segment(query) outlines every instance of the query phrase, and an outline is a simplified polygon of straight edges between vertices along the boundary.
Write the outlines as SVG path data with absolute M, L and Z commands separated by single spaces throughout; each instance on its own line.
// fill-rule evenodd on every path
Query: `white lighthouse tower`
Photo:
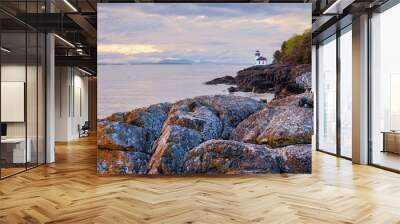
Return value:
M 255 55 L 255 65 L 266 65 L 267 63 L 267 58 L 266 58 L 262 56 L 261 55 L 260 51 L 258 50 L 256 50 Z
M 255 60 L 257 60 L 261 55 L 260 51 L 258 50 L 256 50 L 255 55 Z

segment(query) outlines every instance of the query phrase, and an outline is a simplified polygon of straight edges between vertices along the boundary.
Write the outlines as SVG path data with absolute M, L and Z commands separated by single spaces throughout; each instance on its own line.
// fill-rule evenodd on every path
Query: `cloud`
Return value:
M 139 4 L 135 7 L 142 12 L 148 15 L 177 16 L 183 16 L 194 17 L 198 16 L 219 17 L 228 17 L 255 16 L 260 15 L 264 16 L 267 15 L 271 16 L 290 13 L 290 12 L 302 14 L 311 7 L 311 3 L 281 3 L 277 4 L 265 3 L 189 3 L 191 4 L 174 3 L 164 4 L 160 8 L 158 3 L 148 3 L 144 4 Z M 117 6 L 111 10 L 118 10 L 118 6 Z
M 100 3 L 98 7 L 98 32 L 99 60 L 129 62 L 150 62 L 170 58 L 177 58 L 195 61 L 216 61 L 220 63 L 252 63 L 255 49 L 261 50 L 262 54 L 270 59 L 275 51 L 279 48 L 282 42 L 297 33 L 301 33 L 306 29 L 311 27 L 311 4 L 303 4 L 239 3 L 232 4 L 218 3 L 207 3 L 155 4 L 151 3 L 141 4 L 124 4 Z
M 153 45 L 129 44 L 101 44 L 97 46 L 97 49 L 98 53 L 103 54 L 116 54 L 131 55 L 147 53 L 160 53 L 164 51 L 160 49 Z

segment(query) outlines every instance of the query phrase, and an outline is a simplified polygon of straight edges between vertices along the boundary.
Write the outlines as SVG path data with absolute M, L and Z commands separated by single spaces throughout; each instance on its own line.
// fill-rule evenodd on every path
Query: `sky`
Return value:
M 280 48 L 282 42 L 295 34 L 300 34 L 306 29 L 311 27 L 311 4 L 300 3 L 296 4 L 248 3 L 157 3 L 99 3 L 98 8 L 98 60 L 99 64 L 122 63 L 155 63 L 165 60 L 187 60 L 196 63 L 239 64 L 252 64 L 254 60 L 254 54 L 256 50 L 260 50 L 262 55 L 267 57 L 271 63 L 273 53 Z

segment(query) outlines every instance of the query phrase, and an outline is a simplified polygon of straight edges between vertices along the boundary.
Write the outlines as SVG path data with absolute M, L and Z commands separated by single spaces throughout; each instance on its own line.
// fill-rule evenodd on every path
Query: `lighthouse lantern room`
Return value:
M 267 58 L 262 56 L 259 50 L 256 50 L 255 55 L 255 65 L 266 65 L 267 63 Z

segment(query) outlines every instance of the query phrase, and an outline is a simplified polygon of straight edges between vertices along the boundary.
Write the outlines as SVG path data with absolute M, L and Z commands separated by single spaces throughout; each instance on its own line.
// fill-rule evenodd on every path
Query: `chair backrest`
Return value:
M 90 125 L 89 121 L 85 121 L 84 126 L 83 124 L 82 129 L 89 129 L 90 127 Z

